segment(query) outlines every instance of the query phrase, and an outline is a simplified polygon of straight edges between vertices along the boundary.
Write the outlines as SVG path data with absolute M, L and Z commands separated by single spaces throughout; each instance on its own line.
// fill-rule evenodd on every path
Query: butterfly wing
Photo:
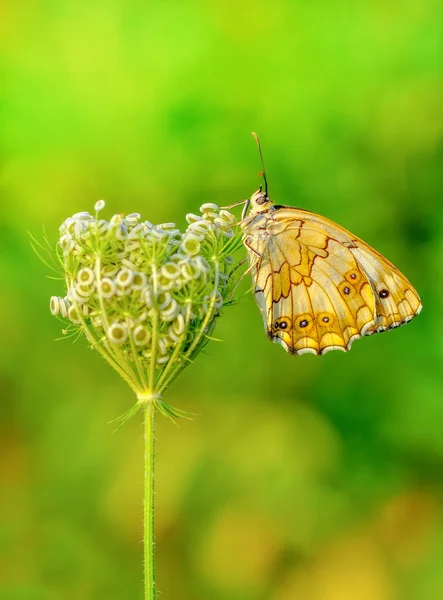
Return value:
M 332 349 L 349 350 L 353 341 L 359 337 L 398 326 L 411 320 L 421 309 L 420 299 L 412 286 L 402 274 L 379 253 L 344 229 L 325 218 L 303 210 L 286 207 L 273 207 L 251 219 L 245 227 L 244 241 L 249 251 L 255 295 L 264 319 L 268 336 L 293 354 L 312 353 L 321 355 Z

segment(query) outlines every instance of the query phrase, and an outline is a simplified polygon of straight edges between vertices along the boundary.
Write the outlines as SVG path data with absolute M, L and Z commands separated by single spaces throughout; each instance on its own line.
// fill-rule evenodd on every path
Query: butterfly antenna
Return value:
M 263 157 L 259 139 L 256 133 L 252 131 L 252 134 L 256 142 L 258 148 L 262 169 L 261 177 L 262 176 L 264 181 L 265 189 L 264 191 L 266 196 L 268 195 L 268 187 Z
M 235 207 L 243 204 L 244 205 L 248 200 L 246 199 L 241 201 L 240 201 L 230 205 L 226 206 L 220 207 L 222 209 L 229 210 Z

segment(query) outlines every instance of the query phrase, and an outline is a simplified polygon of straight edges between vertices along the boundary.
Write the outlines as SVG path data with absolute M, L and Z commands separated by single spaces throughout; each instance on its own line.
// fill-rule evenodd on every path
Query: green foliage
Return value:
M 0 354 L 4 471 L 7 482 L 2 540 L 7 560 L 3 577 L 7 598 L 58 600 L 139 598 L 141 594 L 142 432 L 136 417 L 116 434 L 109 422 L 128 408 L 131 400 L 127 387 L 84 342 L 55 341 L 60 328 L 47 309 L 48 296 L 65 294 L 63 283 L 43 279 L 48 272 L 31 251 L 26 230 L 40 240 L 42 224 L 54 243 L 60 221 L 104 197 L 111 212 L 140 212 L 152 222 L 176 221 L 206 202 L 226 205 L 247 197 L 257 188 L 258 156 L 249 132 L 260 134 L 272 200 L 319 212 L 350 229 L 393 261 L 416 287 L 425 305 L 422 314 L 405 328 L 357 342 L 349 354 L 293 357 L 267 341 L 259 312 L 250 295 L 225 313 L 216 330 L 223 343 L 209 342 L 203 355 L 169 389 L 168 402 L 200 416 L 176 428 L 166 419 L 158 423 L 157 506 L 158 585 L 164 599 L 210 600 L 341 600 L 393 598 L 427 600 L 443 597 L 442 554 L 441 464 L 443 460 L 442 343 L 443 160 L 442 9 L 434 0 L 381 3 L 354 2 L 149 3 L 19 2 L 1 8 L 0 175 L 2 214 L 0 242 L 1 306 L 4 336 Z

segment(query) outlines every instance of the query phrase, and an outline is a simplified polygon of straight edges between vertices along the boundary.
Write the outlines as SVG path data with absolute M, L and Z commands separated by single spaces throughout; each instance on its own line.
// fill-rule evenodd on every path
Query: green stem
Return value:
M 151 396 L 144 397 L 145 405 L 145 433 L 144 468 L 145 472 L 144 487 L 144 600 L 155 600 L 156 596 L 155 565 L 155 547 L 154 524 L 154 460 L 155 438 L 155 406 Z
M 111 353 L 109 350 L 109 345 L 105 343 L 105 345 L 108 351 L 104 350 L 91 332 L 82 315 L 80 306 L 75 300 L 73 304 L 76 308 L 78 316 L 81 322 L 82 327 L 87 339 L 91 344 L 99 353 L 120 375 L 137 394 L 138 392 L 138 388 L 131 377 L 119 363 Z
M 214 295 L 210 301 L 207 313 L 200 327 L 200 329 L 187 351 L 183 354 L 182 361 L 185 360 L 192 362 L 192 354 L 200 342 L 209 323 L 214 316 L 215 297 Z M 162 385 L 157 387 L 159 393 L 162 393 L 170 384 L 184 367 L 182 362 L 171 372 Z M 219 263 L 215 261 L 215 284 L 213 290 L 213 295 L 217 291 L 219 283 Z
M 151 322 L 152 324 L 151 353 L 148 379 L 150 388 L 154 390 L 155 384 L 155 372 L 157 364 L 158 348 L 157 346 L 158 342 L 158 334 L 159 318 L 157 302 L 157 272 L 155 262 L 152 263 L 153 281 L 153 313 Z
M 172 374 L 183 369 L 184 368 L 181 361 L 176 360 L 181 350 L 186 337 L 190 319 L 190 314 L 192 309 L 190 304 L 188 304 L 186 309 L 185 324 L 184 332 L 180 337 L 176 344 L 176 346 L 166 366 L 166 367 L 158 381 L 156 387 L 159 393 L 162 393 L 166 386 L 162 387 L 163 382 L 168 378 L 172 377 Z
M 96 258 L 95 272 L 96 276 L 97 284 L 97 291 L 99 299 L 101 317 L 102 317 L 104 326 L 106 331 L 108 330 L 109 326 L 105 303 L 100 287 L 101 277 L 101 259 L 99 253 Z M 115 344 L 109 345 L 109 349 L 113 354 L 117 363 L 119 363 L 126 372 L 127 369 L 130 373 L 131 369 L 123 353 L 119 347 Z

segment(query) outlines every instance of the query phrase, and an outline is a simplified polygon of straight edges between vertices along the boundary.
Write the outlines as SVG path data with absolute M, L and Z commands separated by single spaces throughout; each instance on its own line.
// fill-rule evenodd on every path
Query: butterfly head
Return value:
M 272 204 L 272 202 L 267 193 L 267 190 L 263 191 L 262 186 L 251 196 L 250 201 L 250 213 L 254 213 L 261 212 L 268 209 Z
M 245 218 L 247 214 L 252 215 L 268 210 L 273 203 L 265 190 L 264 192 L 261 185 L 260 187 L 246 202 L 243 211 L 242 218 Z

